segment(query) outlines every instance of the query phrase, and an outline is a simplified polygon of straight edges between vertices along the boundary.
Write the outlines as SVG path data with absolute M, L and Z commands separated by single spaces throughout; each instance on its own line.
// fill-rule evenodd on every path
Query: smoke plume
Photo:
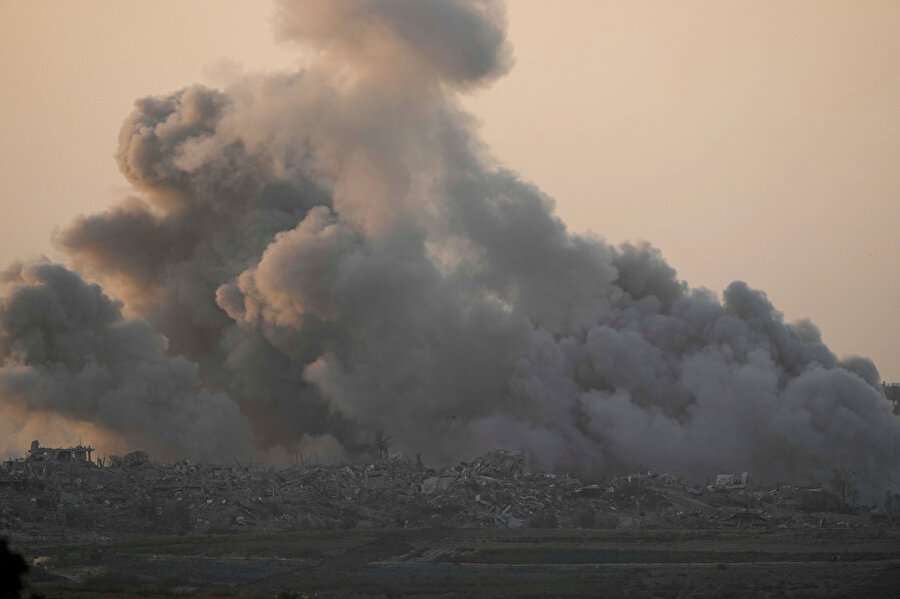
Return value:
M 164 454 L 171 454 L 174 447 L 198 456 L 214 457 L 230 448 L 219 440 L 228 434 L 233 448 L 247 442 L 242 421 L 236 405 L 229 398 L 200 391 L 196 365 L 184 358 L 165 356 L 165 340 L 141 320 L 122 318 L 120 305 L 109 298 L 95 285 L 88 285 L 76 274 L 59 265 L 38 263 L 12 266 L 0 279 L 0 395 L 7 422 L 23 412 L 54 413 L 77 422 L 89 422 Z
M 897 487 L 900 428 L 880 390 L 877 369 L 863 357 L 838 361 L 810 322 L 787 324 L 762 292 L 735 281 L 719 296 L 683 283 L 657 250 L 645 243 L 614 247 L 600 239 L 572 234 L 553 212 L 553 200 L 515 174 L 492 165 L 456 95 L 489 83 L 513 64 L 501 3 L 473 0 L 282 0 L 275 25 L 280 38 L 315 51 L 315 65 L 293 74 L 243 76 L 221 91 L 198 85 L 138 101 L 120 130 L 117 161 L 136 194 L 105 212 L 80 218 L 56 237 L 73 270 L 50 264 L 19 265 L 6 274 L 0 304 L 1 409 L 90 422 L 130 442 L 174 453 L 226 458 L 252 444 L 256 451 L 314 451 L 340 456 L 363 452 L 377 429 L 386 429 L 400 448 L 446 463 L 497 445 L 525 449 L 534 465 L 602 472 L 643 466 L 701 477 L 714 472 L 749 470 L 760 476 L 827 477 L 832 468 L 852 469 L 868 491 Z

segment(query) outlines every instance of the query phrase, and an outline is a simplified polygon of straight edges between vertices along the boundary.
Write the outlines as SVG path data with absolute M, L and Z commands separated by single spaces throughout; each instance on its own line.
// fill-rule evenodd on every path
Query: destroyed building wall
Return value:
M 749 476 L 747 472 L 743 472 L 739 474 L 719 474 L 716 476 L 715 487 L 729 487 L 746 486 L 748 482 Z
M 37 461 L 42 461 L 67 462 L 71 461 L 78 462 L 92 462 L 91 454 L 94 450 L 93 447 L 80 445 L 65 447 L 41 447 L 38 440 L 34 440 L 30 448 L 27 453 L 29 459 Z

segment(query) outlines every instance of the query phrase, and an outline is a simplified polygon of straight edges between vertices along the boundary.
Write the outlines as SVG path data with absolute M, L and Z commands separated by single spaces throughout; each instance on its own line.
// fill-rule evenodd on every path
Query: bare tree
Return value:
M 833 469 L 830 484 L 832 490 L 841 500 L 844 504 L 854 504 L 856 500 L 856 482 L 854 473 L 849 471 L 837 469 Z
M 386 434 L 384 429 L 377 429 L 375 433 L 374 446 L 379 455 L 379 459 L 384 460 L 388 459 L 390 448 L 392 444 L 392 438 Z

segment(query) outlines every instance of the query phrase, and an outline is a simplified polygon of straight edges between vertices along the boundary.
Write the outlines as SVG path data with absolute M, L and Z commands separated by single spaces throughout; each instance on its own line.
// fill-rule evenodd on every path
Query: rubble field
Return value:
M 10 460 L 0 466 L 0 527 L 32 565 L 31 581 L 47 597 L 115 597 L 125 589 L 134 596 L 277 596 L 438 596 L 595 596 L 600 590 L 632 596 L 756 596 L 755 589 L 768 588 L 770 597 L 850 596 L 864 588 L 869 598 L 900 586 L 900 521 L 892 495 L 879 509 L 857 507 L 818 485 L 755 486 L 744 476 L 719 476 L 714 485 L 698 488 L 671 474 L 640 473 L 587 482 L 567 473 L 529 472 L 521 452 L 497 450 L 451 467 L 431 469 L 401 453 L 367 464 L 299 464 L 278 470 L 251 463 L 216 465 L 185 461 L 167 465 L 154 463 L 141 451 L 107 463 Z
M 900 508 L 894 496 L 880 509 L 855 507 L 819 485 L 781 485 L 774 488 L 755 487 L 739 476 L 720 475 L 716 485 L 697 487 L 674 475 L 645 472 L 587 482 L 568 473 L 528 472 L 521 452 L 495 450 L 468 462 L 440 469 L 427 468 L 401 453 L 370 464 L 299 464 L 283 469 L 264 468 L 258 463 L 217 465 L 184 461 L 173 464 L 156 464 L 140 450 L 120 458 L 114 456 L 101 467 L 89 461 L 63 463 L 37 460 L 12 460 L 0 464 L 0 530 L 39 534 L 74 530 L 110 535 L 126 533 L 176 534 L 237 532 L 249 530 L 318 530 L 360 528 L 413 528 L 430 527 L 471 528 L 500 527 L 632 529 L 799 528 L 891 526 Z

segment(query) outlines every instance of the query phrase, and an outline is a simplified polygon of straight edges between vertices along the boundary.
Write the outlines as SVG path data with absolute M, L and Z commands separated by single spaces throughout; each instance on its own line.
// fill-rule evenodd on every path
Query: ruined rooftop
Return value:
M 49 448 L 51 447 L 41 447 L 38 440 L 33 440 L 27 454 L 29 460 L 38 461 L 67 462 L 73 461 L 78 462 L 92 462 L 91 454 L 94 450 L 92 447 L 79 444 L 75 446 Z

